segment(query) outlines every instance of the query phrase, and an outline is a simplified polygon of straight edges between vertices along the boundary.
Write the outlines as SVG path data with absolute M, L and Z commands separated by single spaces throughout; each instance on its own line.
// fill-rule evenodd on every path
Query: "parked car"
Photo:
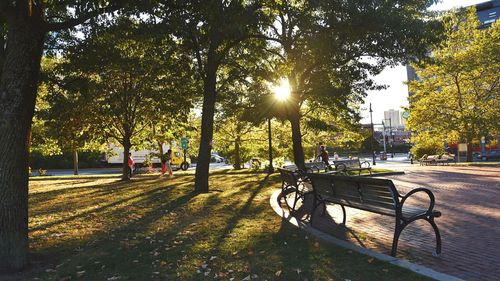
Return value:
M 480 155 L 480 159 L 486 160 L 495 159 L 500 159 L 500 150 L 496 149 L 498 150 L 494 150 L 486 151 L 487 152 L 483 155 Z
M 384 152 L 380 152 L 379 155 L 379 159 L 382 160 L 387 160 L 387 154 Z
M 210 162 L 213 163 L 224 163 L 225 161 L 226 160 L 222 157 L 216 154 L 211 154 L 211 158 Z

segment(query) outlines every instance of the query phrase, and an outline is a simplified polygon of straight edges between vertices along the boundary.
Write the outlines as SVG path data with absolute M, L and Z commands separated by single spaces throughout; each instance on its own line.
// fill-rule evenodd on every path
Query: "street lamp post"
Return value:
M 386 119 L 382 120 L 383 132 L 383 145 L 384 153 L 387 153 L 386 144 L 386 129 L 384 121 Z
M 369 109 L 370 115 L 371 126 L 372 134 L 371 143 L 372 159 L 372 163 L 375 167 L 376 163 L 376 162 L 375 157 L 376 159 L 374 148 L 374 143 L 373 145 L 374 139 L 374 127 L 372 117 L 372 112 L 371 102 L 370 105 Z
M 392 135 L 392 123 L 391 118 L 387 119 L 389 120 L 389 125 L 390 135 L 392 139 L 391 143 L 390 141 L 391 153 L 391 158 L 395 157 L 394 156 L 394 146 L 393 148 L 394 142 L 394 137 Z

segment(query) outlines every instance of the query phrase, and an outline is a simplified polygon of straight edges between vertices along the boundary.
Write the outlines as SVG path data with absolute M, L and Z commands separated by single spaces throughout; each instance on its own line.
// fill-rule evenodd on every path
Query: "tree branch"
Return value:
M 71 28 L 84 23 L 88 20 L 97 16 L 104 13 L 116 11 L 124 7 L 119 3 L 114 6 L 110 6 L 99 8 L 96 10 L 88 12 L 89 13 L 84 14 L 77 18 L 69 19 L 65 21 L 61 22 L 52 22 L 54 23 L 46 22 L 45 24 L 44 31 L 58 31 Z

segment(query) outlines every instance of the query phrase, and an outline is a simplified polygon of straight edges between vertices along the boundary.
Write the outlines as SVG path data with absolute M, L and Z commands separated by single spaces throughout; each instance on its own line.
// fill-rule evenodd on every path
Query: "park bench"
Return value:
M 305 173 L 297 169 L 293 170 L 291 169 L 287 169 L 277 168 L 280 173 L 282 181 L 282 189 L 279 197 L 278 198 L 278 204 L 280 204 L 283 199 L 289 209 L 289 210 L 292 215 L 295 213 L 297 204 L 299 200 L 304 199 L 307 194 L 312 194 L 312 186 L 308 178 Z
M 420 165 L 431 165 L 436 164 L 436 160 L 438 159 L 439 155 L 429 155 L 425 154 L 418 160 Z
M 318 172 L 318 173 L 323 171 L 324 172 L 328 171 L 329 167 L 323 162 L 308 162 L 310 163 L 305 163 L 305 165 L 307 172 Z M 296 165 L 285 165 L 287 166 L 283 166 L 283 169 L 291 170 L 293 171 L 297 171 L 298 169 Z
M 453 155 L 441 154 L 443 155 L 426 155 L 422 156 L 419 160 L 420 165 L 439 165 L 439 164 L 443 165 L 448 164 L 454 162 L 456 162 L 455 156 Z
M 347 173 L 352 172 L 358 172 L 358 176 L 359 174 L 360 176 L 362 171 L 367 171 L 372 175 L 370 164 L 369 162 L 365 161 L 361 162 L 358 157 L 357 159 L 348 159 L 336 160 L 332 161 L 332 166 L 334 166 L 336 171 L 342 171 Z
M 455 163 L 456 161 L 455 157 L 453 154 L 447 155 L 449 154 L 442 154 L 436 159 L 435 160 L 435 164 L 437 165 L 441 164 L 442 165 L 447 165 L 450 163 Z
M 350 207 L 383 215 L 395 217 L 395 227 L 392 246 L 391 255 L 395 257 L 397 250 L 397 246 L 399 237 L 404 228 L 414 221 L 422 219 L 427 221 L 432 227 L 435 233 L 436 239 L 436 250 L 435 254 L 439 255 L 441 252 L 441 240 L 439 230 L 433 219 L 442 216 L 439 211 L 433 210 L 435 202 L 434 194 L 429 190 L 424 188 L 417 188 L 412 190 L 405 195 L 400 195 L 391 180 L 378 178 L 366 177 L 361 177 L 335 176 L 323 174 L 315 174 L 309 173 L 307 175 L 312 184 L 314 199 L 310 222 L 312 226 L 315 209 L 323 204 L 323 216 L 326 210 L 326 203 L 332 203 L 341 205 L 343 213 L 343 223 L 345 226 L 346 220 L 346 215 L 345 206 Z M 429 198 L 429 204 L 427 208 L 423 208 L 415 206 L 411 206 L 405 203 L 407 199 L 417 192 L 421 192 L 426 193 Z

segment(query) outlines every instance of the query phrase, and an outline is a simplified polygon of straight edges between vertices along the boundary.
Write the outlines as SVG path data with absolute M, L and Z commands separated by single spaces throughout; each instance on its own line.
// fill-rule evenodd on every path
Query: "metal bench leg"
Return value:
M 397 219 L 396 221 L 396 225 L 393 240 L 391 252 L 391 256 L 395 257 L 396 256 L 398 243 L 399 237 L 404 228 L 405 228 L 406 224 L 401 224 Z
M 295 198 L 293 203 L 292 210 L 290 212 L 291 215 L 294 215 L 295 211 L 295 208 L 299 197 L 299 193 L 298 186 L 295 192 Z
M 340 205 L 342 209 L 343 213 L 343 222 L 342 222 L 345 227 L 346 224 L 346 211 L 344 206 L 342 205 Z
M 431 218 L 425 219 L 429 222 L 433 228 L 435 233 L 436 239 L 436 250 L 434 255 L 438 257 L 441 253 L 441 236 L 438 228 L 435 222 L 433 217 L 429 217 Z

